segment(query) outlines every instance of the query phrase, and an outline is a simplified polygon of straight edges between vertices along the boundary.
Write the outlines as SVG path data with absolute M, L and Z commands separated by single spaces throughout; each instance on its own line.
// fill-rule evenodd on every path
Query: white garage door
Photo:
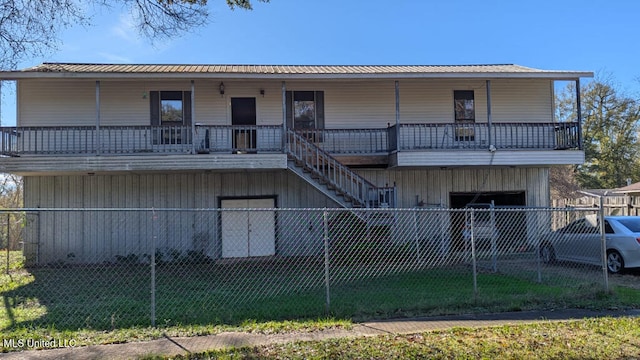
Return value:
M 222 258 L 265 256 L 275 255 L 275 215 L 273 211 L 222 211 Z M 221 208 L 226 209 L 253 208 L 273 208 L 275 205 L 274 199 L 229 199 L 221 201 Z

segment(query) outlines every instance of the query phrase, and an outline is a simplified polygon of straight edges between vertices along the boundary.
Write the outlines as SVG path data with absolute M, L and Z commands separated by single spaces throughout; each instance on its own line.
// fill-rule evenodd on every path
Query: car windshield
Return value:
M 492 208 L 490 204 L 481 204 L 478 203 L 474 204 L 467 204 L 465 208 L 470 209 L 475 209 L 474 214 L 474 221 L 477 223 L 487 222 L 487 223 L 491 221 L 491 211 L 488 211 Z M 470 211 L 467 215 L 468 216 L 470 215 Z
M 627 219 L 618 219 L 618 222 L 629 229 L 630 231 L 635 233 L 640 232 L 640 219 L 636 218 L 629 218 Z

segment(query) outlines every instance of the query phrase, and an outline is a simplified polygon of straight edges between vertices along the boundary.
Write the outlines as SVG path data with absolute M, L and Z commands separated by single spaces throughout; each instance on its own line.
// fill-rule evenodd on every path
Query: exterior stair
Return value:
M 304 135 L 288 129 L 286 150 L 288 159 L 288 168 L 303 179 L 344 208 L 394 208 L 396 204 L 396 187 L 378 187 L 353 171 L 326 152 L 307 139 Z

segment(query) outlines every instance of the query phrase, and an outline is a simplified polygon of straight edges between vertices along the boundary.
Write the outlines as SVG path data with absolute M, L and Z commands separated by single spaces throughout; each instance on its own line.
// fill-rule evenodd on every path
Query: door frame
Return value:
M 246 153 L 245 148 L 253 149 L 257 149 L 257 130 L 233 130 L 231 135 L 232 139 L 231 143 L 235 153 Z M 257 126 L 258 122 L 258 97 L 252 94 L 245 95 L 241 94 L 235 94 L 228 97 L 228 113 L 229 123 L 234 127 L 233 108 L 233 99 L 253 99 L 254 105 L 255 120 L 253 124 L 241 124 L 237 126 Z M 243 143 L 249 146 L 242 146 Z M 248 142 L 247 141 L 246 137 L 249 137 Z M 255 152 L 254 150 L 249 152 Z
M 217 207 L 222 210 L 222 202 L 225 200 L 254 200 L 273 199 L 274 209 L 278 208 L 278 195 L 263 195 L 261 196 L 218 196 Z M 217 258 L 221 259 L 223 258 L 222 247 L 223 238 L 222 227 L 222 211 L 219 211 L 218 216 L 218 232 L 217 249 L 216 254 Z M 278 232 L 278 220 L 277 211 L 274 210 L 274 255 L 279 253 Z M 244 257 L 238 257 L 235 259 L 241 259 Z M 234 259 L 230 257 L 229 259 Z

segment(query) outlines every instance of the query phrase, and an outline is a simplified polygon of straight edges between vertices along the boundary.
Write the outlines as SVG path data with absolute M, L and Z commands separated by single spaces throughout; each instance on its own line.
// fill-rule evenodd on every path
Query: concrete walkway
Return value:
M 574 319 L 609 316 L 615 317 L 626 316 L 640 317 L 640 310 L 610 311 L 569 310 L 516 312 L 492 314 L 479 314 L 390 320 L 355 324 L 350 330 L 334 329 L 312 332 L 299 332 L 267 335 L 251 333 L 229 332 L 206 336 L 172 338 L 168 337 L 153 341 L 118 344 L 36 350 L 0 354 L 0 359 L 133 359 L 146 355 L 174 355 L 203 352 L 208 350 L 248 346 L 255 346 L 300 341 L 320 340 L 334 338 L 348 338 L 389 334 L 408 334 L 457 327 L 479 327 L 529 323 L 544 321 L 564 321 Z

